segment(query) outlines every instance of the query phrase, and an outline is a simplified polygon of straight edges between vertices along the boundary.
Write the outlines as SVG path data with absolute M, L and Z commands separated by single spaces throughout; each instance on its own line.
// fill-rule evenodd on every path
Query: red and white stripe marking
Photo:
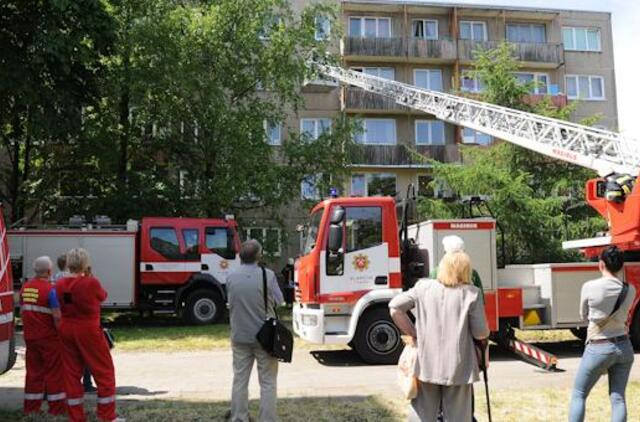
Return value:
M 512 348 L 516 351 L 528 356 L 542 363 L 546 366 L 552 366 L 558 363 L 556 357 L 537 348 L 520 341 L 516 340 L 511 340 L 510 344 Z

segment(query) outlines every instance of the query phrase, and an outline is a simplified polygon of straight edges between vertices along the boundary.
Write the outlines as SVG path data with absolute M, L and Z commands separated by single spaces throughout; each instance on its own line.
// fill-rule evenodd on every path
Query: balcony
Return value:
M 456 44 L 453 40 L 430 40 L 411 38 L 408 42 L 408 56 L 417 61 L 441 62 L 454 61 L 457 55 Z
M 391 168 L 426 168 L 431 167 L 427 159 L 433 159 L 443 162 L 452 162 L 459 161 L 458 145 L 423 146 L 387 145 L 363 145 L 359 144 L 354 146 L 350 152 L 350 160 L 353 166 Z
M 560 95 L 550 95 L 534 94 L 523 97 L 523 102 L 530 105 L 534 105 L 538 103 L 547 98 L 550 100 L 552 105 L 556 107 L 561 108 L 568 106 L 568 100 L 566 95 L 558 94 Z
M 404 40 L 402 37 L 384 38 L 347 37 L 346 37 L 342 40 L 341 49 L 341 55 L 347 59 L 370 57 L 380 59 L 385 57 L 396 58 L 405 56 Z
M 375 112 L 377 111 L 386 113 L 393 112 L 406 112 L 410 111 L 408 108 L 397 104 L 396 102 L 389 98 L 384 96 L 366 91 L 360 88 L 348 86 L 344 87 L 342 104 L 344 110 L 354 113 Z
M 546 68 L 556 68 L 564 62 L 564 50 L 562 44 L 550 43 L 511 43 L 514 47 L 514 57 L 524 65 L 528 66 Z M 484 41 L 458 40 L 457 44 L 458 50 L 458 57 L 463 64 L 471 64 L 474 59 L 475 51 L 481 49 L 490 49 L 497 48 L 502 41 Z

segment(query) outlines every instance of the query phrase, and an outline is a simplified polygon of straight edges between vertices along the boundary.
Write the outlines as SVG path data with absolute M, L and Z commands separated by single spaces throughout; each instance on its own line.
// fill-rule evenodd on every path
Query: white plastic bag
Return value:
M 400 356 L 398 363 L 398 381 L 401 391 L 403 397 L 408 400 L 412 400 L 417 396 L 418 390 L 418 381 L 415 375 L 415 370 L 417 358 L 417 348 L 414 339 L 409 336 L 402 336 L 402 339 L 405 344 L 404 349 Z

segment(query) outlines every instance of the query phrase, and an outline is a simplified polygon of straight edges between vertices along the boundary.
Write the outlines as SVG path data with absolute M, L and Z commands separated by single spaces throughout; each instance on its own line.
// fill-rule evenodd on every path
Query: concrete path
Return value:
M 114 356 L 117 374 L 118 392 L 120 399 L 144 400 L 153 399 L 229 400 L 232 377 L 230 350 L 166 353 L 155 352 L 137 353 L 116 352 Z M 292 364 L 280 364 L 279 397 L 313 396 L 318 397 L 380 394 L 391 398 L 397 394 L 395 366 L 366 366 L 351 350 L 327 351 L 296 350 Z M 493 350 L 490 378 L 492 390 L 509 389 L 529 389 L 553 387 L 566 388 L 571 386 L 578 366 L 581 349 L 577 341 L 547 345 L 546 349 L 560 356 L 559 366 L 566 372 L 549 373 L 517 360 L 505 353 Z M 21 406 L 24 375 L 24 349 L 20 348 L 21 355 L 14 369 L 0 377 L 0 407 L 16 408 Z M 258 397 L 257 376 L 253 375 L 249 392 L 252 398 Z M 635 364 L 630 379 L 640 381 L 640 364 Z M 640 353 L 636 359 L 640 362 Z

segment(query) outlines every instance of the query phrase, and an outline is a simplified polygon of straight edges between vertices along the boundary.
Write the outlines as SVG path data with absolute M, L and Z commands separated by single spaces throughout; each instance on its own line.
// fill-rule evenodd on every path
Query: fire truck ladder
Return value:
M 621 134 L 516 110 L 446 93 L 419 88 L 411 85 L 329 65 L 313 62 L 309 64 L 319 73 L 329 78 L 390 98 L 400 105 L 431 114 L 441 120 L 470 129 L 476 130 L 548 156 L 597 171 L 601 177 L 614 172 L 637 176 L 640 171 L 640 142 L 634 139 L 625 138 Z

